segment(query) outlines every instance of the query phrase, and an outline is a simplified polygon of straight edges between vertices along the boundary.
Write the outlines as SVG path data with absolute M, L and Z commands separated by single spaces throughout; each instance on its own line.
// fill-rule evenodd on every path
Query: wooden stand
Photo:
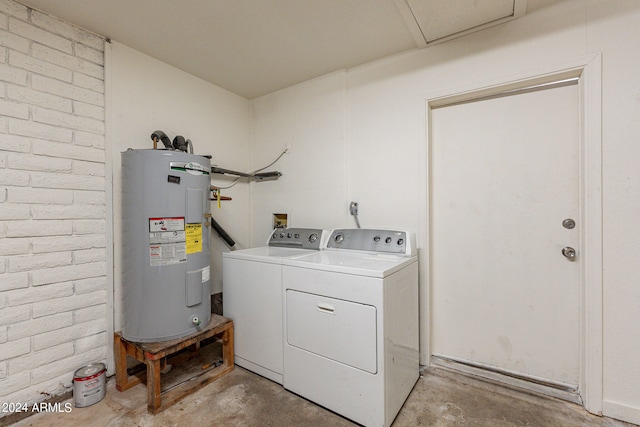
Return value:
M 115 360 L 116 368 L 116 388 L 120 391 L 124 391 L 144 381 L 144 378 L 129 375 L 127 371 L 127 356 L 131 356 L 137 360 L 146 364 L 146 380 L 149 412 L 155 414 L 175 403 L 189 394 L 230 372 L 234 367 L 233 320 L 217 315 L 213 313 L 210 323 L 200 331 L 183 338 L 163 342 L 141 343 L 131 342 L 123 338 L 119 332 L 114 333 Z M 190 346 L 199 349 L 200 342 L 217 335 L 222 341 L 222 352 L 223 360 L 221 365 L 214 367 L 202 374 L 198 381 L 186 381 L 165 392 L 161 392 L 161 385 L 160 376 L 164 358 Z

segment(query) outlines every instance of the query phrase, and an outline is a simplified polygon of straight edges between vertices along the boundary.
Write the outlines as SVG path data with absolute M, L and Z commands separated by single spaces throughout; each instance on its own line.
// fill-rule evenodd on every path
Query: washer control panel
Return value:
M 267 242 L 267 246 L 287 247 L 319 250 L 323 247 L 328 231 L 321 229 L 299 228 L 293 228 L 289 229 L 285 228 L 280 228 L 273 230 Z
M 327 243 L 327 248 L 369 251 L 384 253 L 390 253 L 410 256 L 415 255 L 415 244 L 413 234 L 405 231 L 386 230 L 374 229 L 335 229 L 332 232 Z

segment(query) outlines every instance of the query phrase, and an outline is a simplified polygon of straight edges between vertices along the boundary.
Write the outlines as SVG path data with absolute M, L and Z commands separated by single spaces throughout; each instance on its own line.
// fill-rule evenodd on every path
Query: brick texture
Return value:
M 0 0 L 0 401 L 34 403 L 70 390 L 74 371 L 84 365 L 106 360 L 107 350 L 106 224 L 104 39 L 11 0 Z

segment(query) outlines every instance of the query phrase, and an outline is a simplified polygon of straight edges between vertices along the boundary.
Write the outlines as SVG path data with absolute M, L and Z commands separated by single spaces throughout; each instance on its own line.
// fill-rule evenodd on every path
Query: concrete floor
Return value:
M 312 427 L 316 426 L 349 427 L 355 424 L 300 397 L 285 390 L 279 385 L 237 366 L 234 371 L 194 393 L 155 416 L 147 413 L 145 385 L 140 384 L 124 392 L 117 392 L 113 377 L 107 382 L 106 398 L 87 408 L 75 408 L 69 413 L 42 413 L 33 415 L 14 424 L 15 427 L 38 426 L 140 426 L 299 426 Z M 578 405 L 519 392 L 459 374 L 435 368 L 423 373 L 393 424 L 394 427 L 435 426 L 593 426 L 620 427 L 633 425 L 608 418 L 593 416 Z

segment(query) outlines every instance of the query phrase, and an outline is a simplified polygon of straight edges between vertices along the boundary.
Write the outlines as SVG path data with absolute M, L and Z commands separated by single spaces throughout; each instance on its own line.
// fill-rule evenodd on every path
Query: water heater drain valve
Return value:
M 195 316 L 193 317 L 192 318 L 192 323 L 196 326 L 200 326 L 201 322 L 199 318 L 200 317 Z

